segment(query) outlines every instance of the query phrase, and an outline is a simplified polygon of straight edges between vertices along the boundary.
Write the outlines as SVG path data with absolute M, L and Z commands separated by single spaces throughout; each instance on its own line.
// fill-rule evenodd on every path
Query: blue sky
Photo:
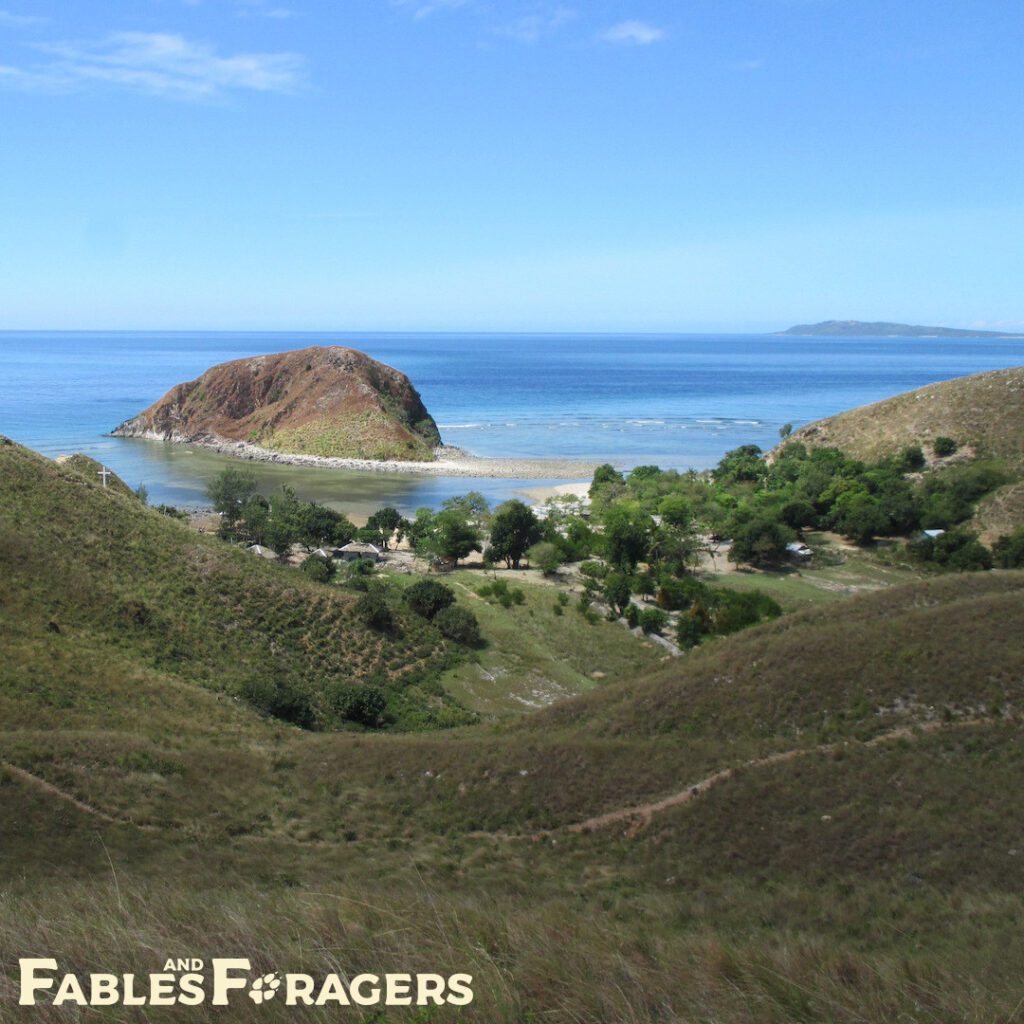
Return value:
M 1001 329 L 1024 329 L 1024 4 L 1015 0 L 354 0 L 0 0 L 0 328 L 696 331 L 767 330 L 825 318 L 885 319 Z

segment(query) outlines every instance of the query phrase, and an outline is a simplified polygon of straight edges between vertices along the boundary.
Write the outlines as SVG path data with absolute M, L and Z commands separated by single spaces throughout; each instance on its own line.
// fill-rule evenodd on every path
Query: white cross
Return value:
M 104 488 L 108 487 L 107 486 L 107 479 L 112 473 L 105 467 L 100 471 L 98 471 L 97 475 L 101 476 Z

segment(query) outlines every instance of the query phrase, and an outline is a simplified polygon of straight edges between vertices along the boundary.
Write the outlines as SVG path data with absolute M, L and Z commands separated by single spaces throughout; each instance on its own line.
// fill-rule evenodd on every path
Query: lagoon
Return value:
M 229 460 L 210 451 L 105 436 L 108 431 L 164 394 L 170 387 L 226 360 L 318 344 L 348 344 L 408 373 L 438 423 L 444 440 L 478 455 L 527 458 L 562 457 L 611 462 L 621 468 L 650 463 L 679 468 L 706 468 L 739 443 L 774 444 L 783 423 L 799 424 L 940 380 L 1024 363 L 1024 341 L 1013 339 L 810 338 L 763 335 L 368 334 L 355 332 L 0 332 L 0 432 L 49 456 L 80 450 L 105 463 L 133 486 L 145 483 L 153 503 L 203 505 L 205 484 Z M 368 473 L 275 465 L 256 465 L 264 494 L 287 482 L 304 498 L 359 513 L 389 502 L 406 512 L 475 487 L 497 501 L 537 482 Z

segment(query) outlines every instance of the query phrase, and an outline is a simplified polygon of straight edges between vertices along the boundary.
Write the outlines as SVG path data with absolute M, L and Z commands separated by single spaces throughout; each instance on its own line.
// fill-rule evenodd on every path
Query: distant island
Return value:
M 814 324 L 797 325 L 775 334 L 789 336 L 846 337 L 907 337 L 964 338 L 994 338 L 1015 339 L 1024 338 L 1024 334 L 903 324 L 886 322 L 871 322 L 830 320 Z

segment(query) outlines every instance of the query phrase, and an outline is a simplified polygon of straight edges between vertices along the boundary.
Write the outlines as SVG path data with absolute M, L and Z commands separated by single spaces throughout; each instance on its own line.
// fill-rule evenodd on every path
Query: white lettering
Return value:
M 58 966 L 56 959 L 42 958 L 20 960 L 20 992 L 19 1005 L 28 1006 L 36 1005 L 35 993 L 40 990 L 50 989 L 53 985 L 53 978 L 41 978 L 37 976 L 37 972 L 43 970 L 56 971 Z
M 443 976 L 436 974 L 419 974 L 417 978 L 417 1006 L 424 1006 L 431 1002 L 439 1007 L 445 1004 L 445 996 L 446 982 Z
M 473 979 L 471 975 L 465 974 L 454 974 L 448 980 L 450 992 L 447 1001 L 449 1005 L 462 1006 L 470 1004 L 473 1000 L 473 993 L 471 987 Z
M 214 981 L 213 997 L 211 1003 L 216 1006 L 226 1006 L 229 1002 L 227 993 L 232 990 L 243 989 L 248 986 L 248 979 L 244 977 L 240 978 L 232 977 L 230 972 L 235 971 L 249 972 L 251 968 L 250 960 L 242 958 L 213 959 Z
M 314 999 L 312 994 L 314 986 L 314 981 L 312 977 L 304 974 L 288 974 L 286 978 L 286 1005 L 293 1006 L 298 1005 L 300 1001 L 304 1005 L 309 1006 L 314 1004 Z

